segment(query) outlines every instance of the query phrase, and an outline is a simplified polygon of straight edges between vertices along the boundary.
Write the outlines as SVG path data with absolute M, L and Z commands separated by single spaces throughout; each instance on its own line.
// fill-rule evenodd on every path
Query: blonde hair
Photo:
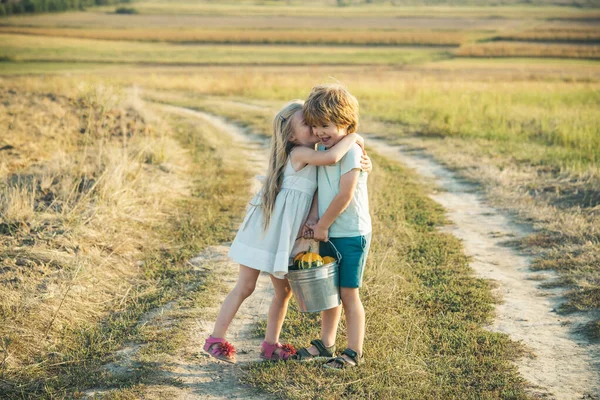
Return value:
M 346 128 L 348 134 L 356 132 L 358 127 L 359 119 L 359 105 L 357 99 L 345 88 L 341 85 L 337 84 L 321 85 L 313 87 L 303 107 L 304 117 L 306 121 L 309 125 L 318 125 L 324 122 L 330 122 L 334 124 L 338 127 Z
M 295 113 L 302 110 L 303 102 L 300 100 L 293 100 L 284 106 L 276 115 L 273 122 L 273 133 L 269 153 L 269 164 L 267 173 L 262 190 L 262 198 L 261 207 L 264 219 L 264 230 L 268 228 L 275 203 L 276 198 L 281 188 L 283 178 L 283 174 L 289 158 L 289 154 L 294 146 L 294 144 L 290 142 L 290 138 L 293 133 L 292 118 Z

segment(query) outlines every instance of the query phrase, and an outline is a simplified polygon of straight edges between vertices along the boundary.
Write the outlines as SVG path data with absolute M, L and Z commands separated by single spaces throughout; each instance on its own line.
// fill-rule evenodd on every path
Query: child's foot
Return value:
M 330 346 L 326 347 L 321 340 L 318 339 L 311 341 L 311 346 L 305 348 L 301 348 L 297 353 L 293 359 L 301 361 L 306 361 L 315 359 L 320 358 L 329 358 L 334 356 L 335 350 L 335 345 Z
M 343 351 L 341 355 L 337 357 L 329 359 L 323 366 L 326 368 L 337 370 L 356 367 L 362 360 L 362 356 L 359 357 L 358 354 L 353 350 L 348 348 Z
M 259 356 L 263 359 L 271 361 L 286 361 L 296 354 L 296 349 L 292 345 L 288 344 L 283 344 L 283 345 L 279 343 L 271 344 L 263 340 L 261 347 L 262 347 L 262 351 Z
M 235 356 L 236 351 L 233 345 L 221 338 L 215 338 L 211 335 L 205 342 L 203 349 L 210 355 L 220 360 L 225 361 L 231 363 L 236 363 Z

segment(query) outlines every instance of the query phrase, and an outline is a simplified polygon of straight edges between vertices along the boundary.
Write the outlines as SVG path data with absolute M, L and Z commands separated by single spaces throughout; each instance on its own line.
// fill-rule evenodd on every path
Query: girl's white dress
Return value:
M 311 207 L 312 200 L 317 187 L 317 166 L 307 165 L 299 171 L 295 172 L 289 159 L 284 171 L 281 190 L 277 195 L 269 226 L 264 231 L 263 215 L 261 207 L 261 191 L 253 198 L 249 206 L 244 220 L 230 248 L 229 255 L 234 261 L 257 270 L 267 272 L 282 280 L 288 271 L 288 267 L 294 246 Z

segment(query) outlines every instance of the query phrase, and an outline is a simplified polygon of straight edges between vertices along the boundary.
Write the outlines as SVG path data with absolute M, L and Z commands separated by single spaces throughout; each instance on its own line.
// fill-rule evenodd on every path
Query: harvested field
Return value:
M 492 40 L 507 41 L 519 41 L 542 42 L 547 42 L 582 43 L 597 44 L 600 42 L 600 30 L 596 27 L 590 27 L 576 26 L 569 28 L 543 28 L 531 30 L 527 30 L 512 34 L 496 36 Z
M 278 15 L 276 19 L 271 16 L 222 16 L 218 15 L 204 16 L 191 13 L 183 13 L 177 16 L 161 14 L 153 15 L 137 15 L 133 16 L 92 12 L 82 13 L 78 12 L 58 14 L 27 16 L 22 16 L 1 20 L 2 25 L 33 27 L 56 27 L 65 28 L 69 27 L 102 28 L 120 28 L 124 29 L 149 27 L 156 28 L 185 28 L 192 29 L 200 27 L 207 29 L 221 29 L 225 28 L 238 29 L 300 29 L 348 29 L 349 26 L 359 30 L 374 29 L 438 29 L 451 30 L 516 28 L 522 26 L 526 21 L 519 19 L 483 19 L 464 17 L 442 17 L 434 18 L 423 16 L 399 17 L 387 15 L 369 16 L 344 16 L 339 14 L 337 9 L 333 9 L 336 16 L 326 17 L 319 15 L 309 17 L 294 14 L 286 15 Z
M 377 31 L 337 30 L 310 32 L 299 30 L 276 30 L 272 29 L 258 30 L 240 30 L 230 29 L 226 30 L 192 29 L 157 29 L 151 30 L 138 28 L 130 29 L 91 30 L 86 29 L 7 27 L 0 27 L 0 33 L 56 37 L 110 40 L 183 43 L 216 43 L 239 44 L 291 44 L 304 45 L 308 44 L 343 45 L 367 45 L 384 46 L 407 45 L 442 46 L 457 46 L 465 40 L 466 36 L 463 32 L 410 31 Z
M 456 50 L 455 55 L 459 57 L 528 57 L 555 58 L 564 58 L 591 59 L 596 60 L 600 59 L 600 46 L 592 45 L 575 45 L 553 44 L 513 42 L 492 42 L 494 43 L 476 44 L 463 46 Z

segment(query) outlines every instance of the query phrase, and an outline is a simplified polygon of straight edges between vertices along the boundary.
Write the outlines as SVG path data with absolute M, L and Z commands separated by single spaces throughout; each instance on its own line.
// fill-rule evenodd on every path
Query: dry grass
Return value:
M 591 59 L 596 60 L 600 59 L 600 46 L 584 45 L 544 44 L 513 42 L 495 42 L 491 43 L 467 45 L 461 47 L 454 52 L 455 55 L 461 57 L 534 57 Z
M 132 287 L 139 284 L 140 264 L 144 250 L 160 245 L 160 235 L 151 233 L 150 228 L 166 216 L 167 207 L 184 193 L 188 184 L 179 174 L 187 155 L 164 134 L 155 134 L 140 114 L 133 109 L 124 107 L 114 92 L 95 88 L 47 101 L 45 93 L 27 92 L 10 83 L 13 88 L 5 91 L 11 98 L 9 109 L 0 109 L 0 119 L 12 115 L 19 121 L 10 125 L 4 141 L 13 146 L 13 157 L 3 158 L 4 170 L 0 187 L 3 193 L 0 209 L 2 233 L 0 256 L 3 264 L 0 309 L 5 323 L 0 326 L 0 336 L 12 338 L 5 367 L 8 371 L 37 365 L 40 356 L 56 346 L 66 328 L 74 330 L 102 317 L 110 306 L 115 312 L 127 305 Z M 56 125 L 49 130 L 40 132 L 39 127 L 50 126 L 52 121 Z M 58 109 L 62 113 L 59 124 L 56 114 Z
M 106 356 L 142 332 L 136 324 L 145 311 L 176 298 L 194 295 L 201 287 L 186 261 L 205 246 L 231 239 L 234 220 L 247 201 L 245 193 L 247 174 L 240 173 L 239 160 L 223 161 L 224 153 L 215 149 L 211 140 L 201 141 L 202 123 L 192 127 L 154 118 L 126 95 L 96 79 L 77 82 L 61 78 L 46 80 L 29 78 L 5 82 L 0 109 L 0 120 L 9 121 L 9 131 L 2 138 L 3 147 L 10 146 L 10 154 L 4 158 L 0 187 L 0 392 L 10 397 L 31 396 L 63 397 L 93 385 L 133 384 L 152 375 L 144 363 L 129 379 L 111 375 L 100 367 Z M 200 170 L 221 178 L 212 181 L 196 173 Z M 55 123 L 51 130 L 40 128 Z
M 400 45 L 445 46 L 457 46 L 465 40 L 465 34 L 461 32 L 414 31 L 338 30 L 328 30 L 308 31 L 285 29 L 255 30 L 243 29 L 151 29 L 87 29 L 12 27 L 5 26 L 0 28 L 0 33 L 6 33 L 54 37 L 133 41 L 184 43 L 215 43 L 238 44 L 292 44 L 371 45 L 387 46 Z

